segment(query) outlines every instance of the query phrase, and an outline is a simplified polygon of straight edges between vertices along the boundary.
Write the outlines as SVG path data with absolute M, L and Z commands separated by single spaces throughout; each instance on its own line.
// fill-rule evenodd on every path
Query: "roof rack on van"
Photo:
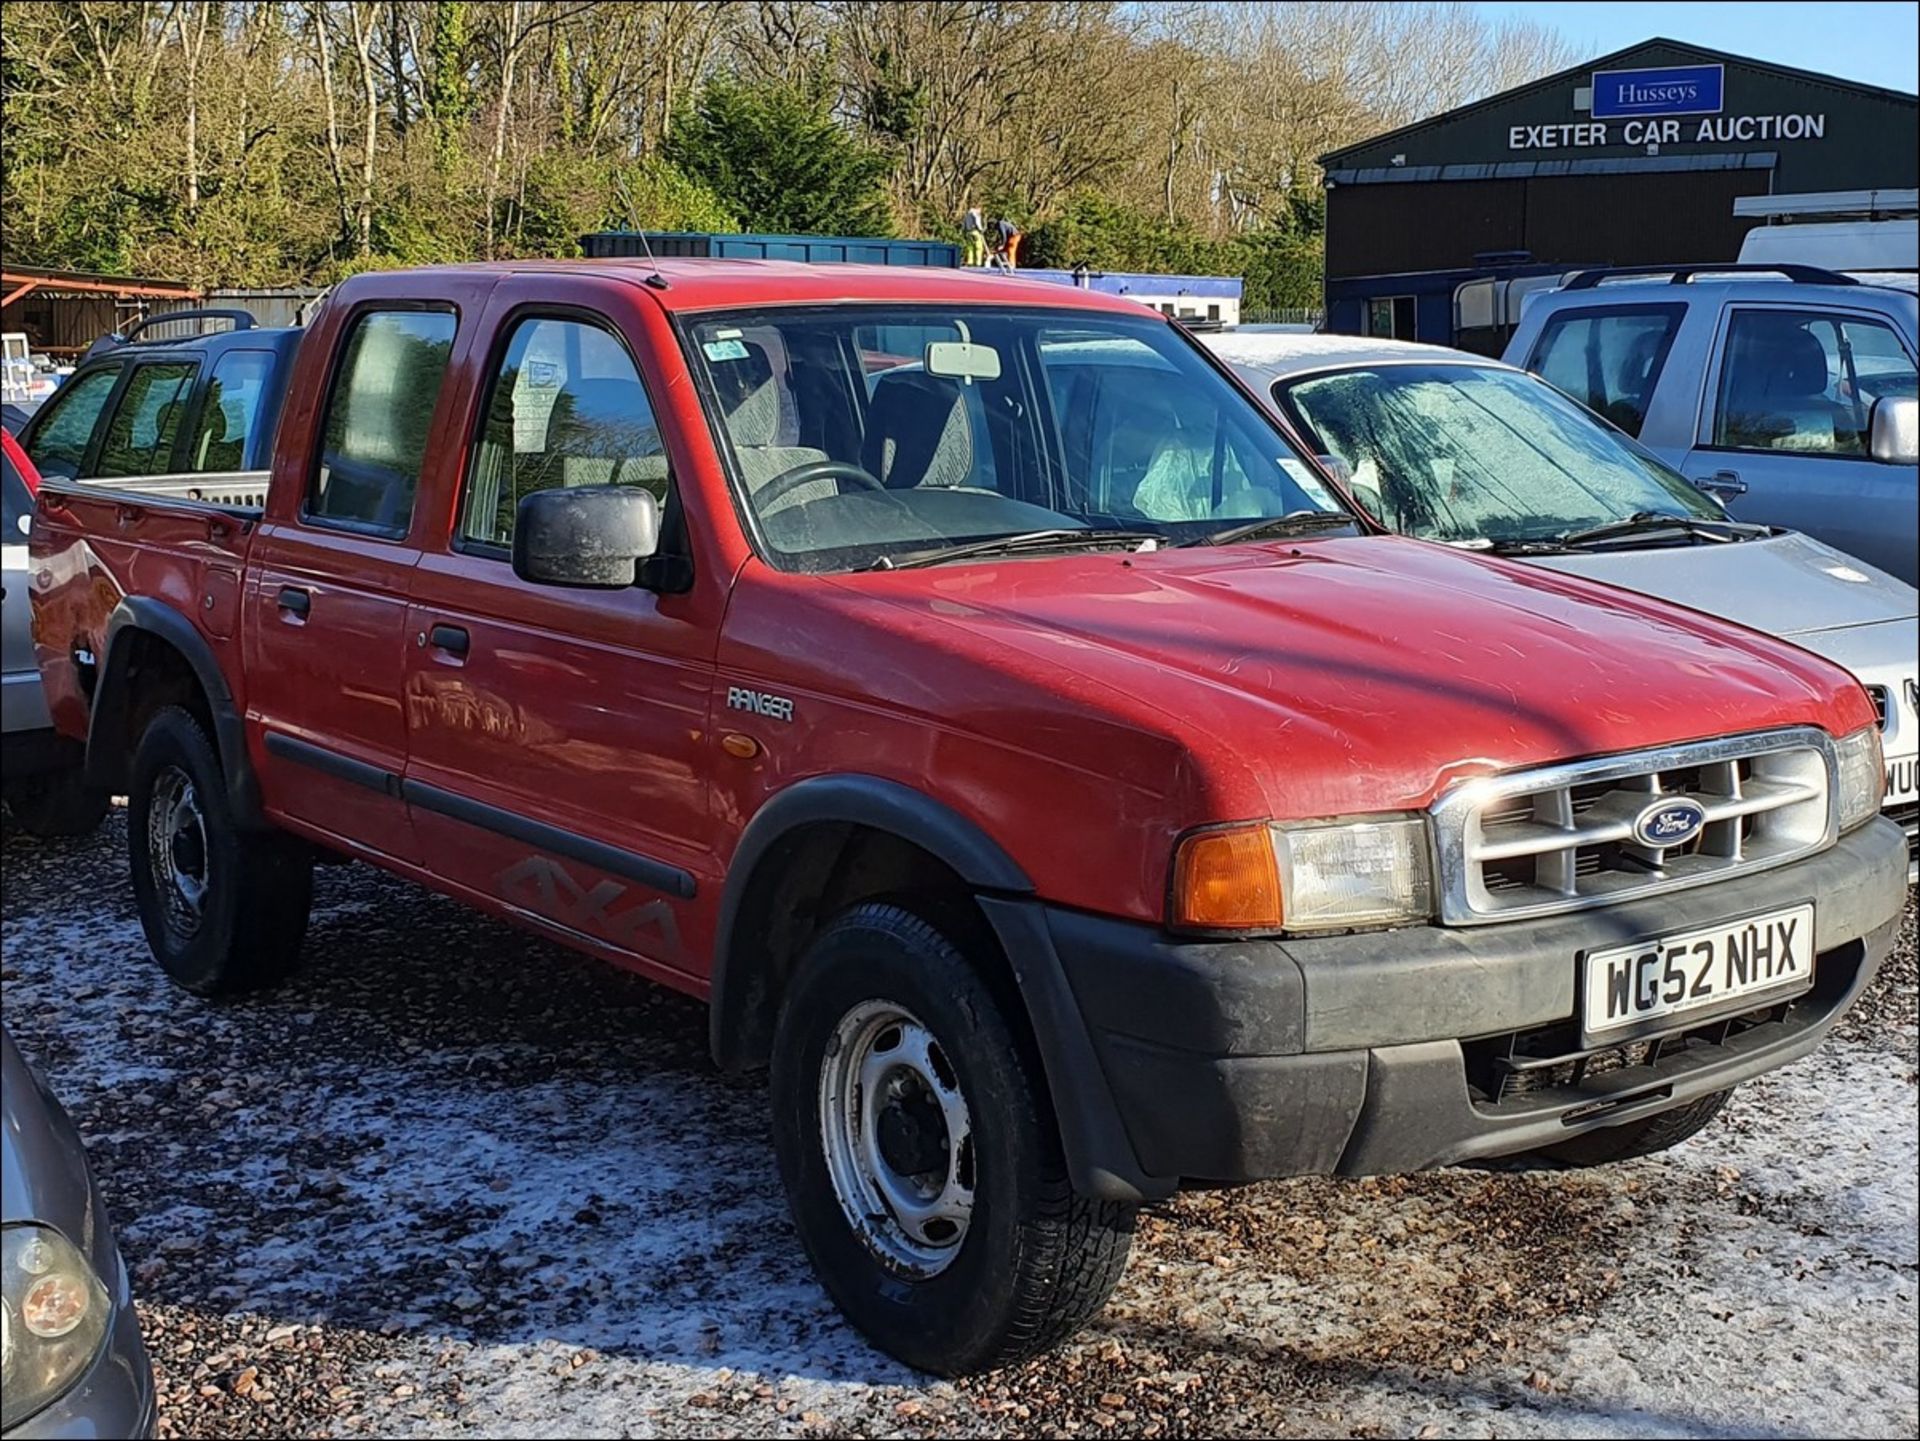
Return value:
M 1713 264 L 1624 266 L 1583 270 L 1569 276 L 1561 289 L 1576 290 L 1595 288 L 1604 280 L 1628 276 L 1668 276 L 1672 284 L 1687 284 L 1699 277 L 1729 274 L 1764 274 L 1777 275 L 1797 284 L 1854 285 L 1858 283 L 1852 276 L 1813 266 L 1789 263 L 1776 264 L 1727 262 Z

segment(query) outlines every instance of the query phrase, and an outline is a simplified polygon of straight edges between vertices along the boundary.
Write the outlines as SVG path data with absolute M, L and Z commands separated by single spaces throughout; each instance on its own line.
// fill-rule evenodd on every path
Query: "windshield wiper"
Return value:
M 1554 539 L 1555 544 L 1569 548 L 1602 543 L 1665 530 L 1677 531 L 1698 539 L 1727 543 L 1759 537 L 1769 533 L 1769 527 L 1728 520 L 1715 520 L 1677 514 L 1643 511 L 1623 520 L 1565 534 Z
M 1002 554 L 1018 554 L 1023 552 L 1120 545 L 1137 546 L 1145 542 L 1159 542 L 1162 537 L 1156 532 L 1139 531 L 1053 528 L 949 545 L 932 547 L 881 556 L 865 568 L 869 570 L 891 570 L 938 564 L 946 561 Z
M 1258 535 L 1296 535 L 1355 526 L 1356 519 L 1345 512 L 1303 509 L 1246 523 L 1180 543 L 1184 546 L 1203 545 L 1215 546 L 1229 544 Z

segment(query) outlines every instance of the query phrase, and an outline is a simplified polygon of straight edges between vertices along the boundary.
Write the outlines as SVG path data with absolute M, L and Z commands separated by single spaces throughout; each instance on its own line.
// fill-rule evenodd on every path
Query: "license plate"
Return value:
M 1784 997 L 1812 987 L 1814 958 L 1814 907 L 1806 904 L 1585 954 L 1583 1024 L 1587 1036 L 1601 1035 L 1697 1011 L 1730 1009 L 1727 1003 L 1764 995 Z
M 1920 796 L 1920 756 L 1889 759 L 1886 772 L 1886 799 L 1889 804 L 1910 800 Z

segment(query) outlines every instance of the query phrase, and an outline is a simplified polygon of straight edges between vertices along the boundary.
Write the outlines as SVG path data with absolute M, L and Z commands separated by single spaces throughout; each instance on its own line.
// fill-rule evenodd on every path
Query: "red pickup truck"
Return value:
M 1069 1334 L 1099 1309 L 1126 1260 L 1136 1207 L 1182 1187 L 1308 1173 L 1373 1174 L 1517 1152 L 1583 1165 L 1666 1147 L 1707 1123 L 1736 1083 L 1808 1052 L 1872 976 L 1906 898 L 1904 837 L 1878 814 L 1882 777 L 1873 707 L 1847 674 L 1782 642 L 1573 578 L 1382 534 L 1178 326 L 1127 302 L 1004 277 L 831 266 L 639 261 L 517 264 L 357 276 L 335 290 L 300 347 L 261 509 L 48 483 L 32 534 L 35 642 L 56 724 L 85 743 L 93 778 L 128 794 L 131 877 L 152 951 L 179 983 L 204 995 L 273 981 L 300 951 L 315 857 L 365 860 L 710 1001 L 712 1052 L 725 1068 L 769 1067 L 773 1139 L 799 1232 L 828 1290 L 875 1342 L 918 1367 L 957 1373 L 1009 1361 Z

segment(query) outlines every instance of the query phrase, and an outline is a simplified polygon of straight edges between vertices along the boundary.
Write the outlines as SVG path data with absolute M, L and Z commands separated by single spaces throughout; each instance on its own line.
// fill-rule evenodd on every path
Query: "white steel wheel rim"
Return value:
M 927 1279 L 944 1271 L 958 1255 L 968 1231 L 974 1206 L 975 1160 L 970 1112 L 950 1061 L 928 1028 L 907 1010 L 889 1001 L 866 1001 L 846 1012 L 829 1038 L 819 1077 L 819 1115 L 823 1149 L 834 1192 L 850 1228 L 884 1266 L 910 1278 Z

